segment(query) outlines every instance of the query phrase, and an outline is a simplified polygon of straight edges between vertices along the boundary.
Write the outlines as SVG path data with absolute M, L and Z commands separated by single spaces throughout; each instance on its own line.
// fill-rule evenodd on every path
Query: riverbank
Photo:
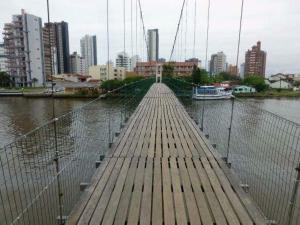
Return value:
M 247 98 L 300 98 L 300 91 L 282 90 L 267 90 L 267 91 L 252 93 L 247 93 L 235 94 L 236 97 Z

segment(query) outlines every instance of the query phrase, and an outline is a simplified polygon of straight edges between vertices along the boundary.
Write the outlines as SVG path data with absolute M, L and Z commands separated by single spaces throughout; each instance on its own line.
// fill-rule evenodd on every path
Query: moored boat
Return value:
M 199 86 L 193 88 L 193 99 L 200 100 L 217 100 L 226 99 L 230 99 L 233 97 L 232 92 L 227 90 L 223 87 L 207 86 Z

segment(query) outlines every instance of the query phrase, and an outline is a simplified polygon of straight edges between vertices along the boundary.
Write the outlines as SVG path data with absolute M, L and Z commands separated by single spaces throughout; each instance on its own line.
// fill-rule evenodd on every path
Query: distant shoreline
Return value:
M 234 95 L 237 97 L 244 98 L 300 98 L 300 91 L 292 91 L 282 90 L 280 91 L 276 90 L 273 90 L 264 92 L 248 93 L 243 93 Z

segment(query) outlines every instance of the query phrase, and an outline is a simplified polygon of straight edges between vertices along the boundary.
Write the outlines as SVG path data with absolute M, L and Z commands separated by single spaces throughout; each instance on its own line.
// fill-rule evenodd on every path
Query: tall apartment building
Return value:
M 238 70 L 237 66 L 230 64 L 229 65 L 227 69 L 227 71 L 230 75 L 234 76 L 237 76 L 238 74 Z
M 120 67 L 125 68 L 126 71 L 130 71 L 131 67 L 131 60 L 126 52 L 122 52 L 118 54 L 116 60 L 116 67 Z
M 69 51 L 69 40 L 68 23 L 63 21 L 58 23 L 57 22 L 53 23 L 45 23 L 43 30 L 43 38 L 45 53 L 45 72 L 48 78 L 49 77 L 54 74 L 60 74 L 67 73 L 71 72 L 70 68 Z
M 158 29 L 151 29 L 149 30 L 148 31 L 148 46 L 149 50 L 148 61 L 158 61 L 159 59 L 159 33 Z
M 7 58 L 5 53 L 4 44 L 5 43 L 0 43 L 0 73 L 1 71 L 4 72 L 2 71 L 6 72 L 7 70 L 7 63 L 6 65 Z
M 246 53 L 245 58 L 245 76 L 258 75 L 264 77 L 265 77 L 266 63 L 266 58 L 267 54 L 266 52 L 261 50 L 261 43 L 259 40 L 256 45 L 252 47 L 252 50 L 248 50 Z
M 97 41 L 96 36 L 85 35 L 80 41 L 81 51 L 81 56 L 85 59 L 87 68 L 88 71 L 88 67 L 92 66 L 97 65 Z
M 226 64 L 226 55 L 222 52 L 218 52 L 217 54 L 213 54 L 211 57 L 210 64 L 210 74 L 213 75 L 217 75 L 222 72 L 226 72 L 227 67 Z
M 71 73 L 83 75 L 87 75 L 88 71 L 86 69 L 86 64 L 85 59 L 75 52 L 71 55 L 70 56 L 70 67 Z
M 42 37 L 42 21 L 39 17 L 29 14 L 22 10 L 20 15 L 13 15 L 11 23 L 6 23 L 4 26 L 4 43 L 5 53 L 7 56 L 7 70 L 12 80 L 16 86 L 30 86 L 34 83 L 39 86 L 45 85 L 44 58 L 44 49 Z

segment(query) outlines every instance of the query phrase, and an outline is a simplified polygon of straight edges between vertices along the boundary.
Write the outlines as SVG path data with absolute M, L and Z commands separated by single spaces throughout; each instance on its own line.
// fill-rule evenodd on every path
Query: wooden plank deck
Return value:
M 85 192 L 83 197 L 71 214 L 67 224 L 72 225 L 101 225 L 117 224 L 122 225 L 188 225 L 192 224 L 213 225 L 255 225 L 266 224 L 264 219 L 256 209 L 249 198 L 243 194 L 236 182 L 233 183 L 228 170 L 224 169 L 224 163 L 216 157 L 207 141 L 197 126 L 188 115 L 184 108 L 169 88 L 163 84 L 154 84 L 142 101 L 131 118 L 115 144 L 96 173 L 90 186 Z

